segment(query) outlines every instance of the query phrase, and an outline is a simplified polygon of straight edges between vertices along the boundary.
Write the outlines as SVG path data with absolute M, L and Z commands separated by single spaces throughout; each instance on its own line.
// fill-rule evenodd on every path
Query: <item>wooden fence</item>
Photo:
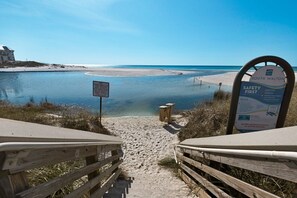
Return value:
M 288 181 L 291 186 L 293 185 L 292 196 L 297 197 L 296 191 L 297 175 L 297 127 L 289 127 L 287 128 L 276 129 L 250 133 L 200 138 L 188 139 L 180 143 L 176 148 L 176 154 L 177 160 L 180 165 L 180 175 L 186 183 L 196 189 L 197 194 L 201 197 L 233 197 L 235 191 L 236 197 L 279 197 L 277 192 L 272 193 L 264 190 L 255 185 L 234 177 L 229 171 L 238 168 L 242 174 L 244 169 L 246 170 L 259 173 Z
M 30 198 L 45 197 L 62 192 L 65 186 L 71 186 L 71 191 L 58 196 L 63 197 L 102 197 L 115 181 L 121 172 L 118 166 L 122 163 L 121 139 L 117 137 L 76 130 L 55 127 L 4 119 L 0 119 L 0 196 L 1 198 L 26 197 Z M 33 187 L 30 183 L 30 173 L 45 170 L 44 167 L 51 165 L 51 168 L 57 167 L 58 170 L 61 163 L 67 168 L 77 164 L 77 166 L 64 174 L 50 178 L 45 178 L 38 184 Z

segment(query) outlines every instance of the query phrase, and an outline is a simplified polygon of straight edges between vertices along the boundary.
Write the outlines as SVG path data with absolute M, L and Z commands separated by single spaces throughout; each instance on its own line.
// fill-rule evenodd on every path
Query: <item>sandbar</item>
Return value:
M 181 75 L 191 73 L 194 71 L 167 70 L 161 69 L 152 69 L 124 68 L 102 67 L 92 67 L 64 65 L 45 65 L 47 66 L 31 67 L 10 67 L 0 68 L 0 73 L 9 72 L 64 72 L 79 71 L 84 72 L 88 75 L 100 76 L 115 77 L 131 77 L 152 76 L 158 76 L 177 75 Z
M 192 73 L 192 71 L 169 70 L 159 69 L 143 69 L 125 68 L 88 68 L 87 71 L 89 71 L 85 74 L 99 76 L 119 77 L 131 77 L 150 76 L 158 76 L 177 75 L 181 75 L 185 74 Z
M 227 73 L 212 75 L 207 76 L 195 77 L 196 84 L 202 82 L 202 84 L 204 83 L 217 84 L 222 83 L 222 85 L 233 86 L 234 80 L 238 72 L 225 72 Z M 243 78 L 243 81 L 247 81 L 249 80 L 249 76 L 245 75 Z M 295 82 L 297 82 L 297 78 L 295 78 Z M 297 73 L 295 73 L 295 77 L 297 74 Z

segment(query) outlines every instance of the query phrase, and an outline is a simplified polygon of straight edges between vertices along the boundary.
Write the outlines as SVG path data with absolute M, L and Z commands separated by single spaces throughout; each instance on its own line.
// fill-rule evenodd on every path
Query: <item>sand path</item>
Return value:
M 103 119 L 103 125 L 113 133 L 122 138 L 124 142 L 124 161 L 122 165 L 122 169 L 127 172 L 129 176 L 134 177 L 133 183 L 131 183 L 131 187 L 127 196 L 128 198 L 133 197 L 154 197 L 152 198 L 180 197 L 184 198 L 189 197 L 196 197 L 190 191 L 190 190 L 183 181 L 174 176 L 170 171 L 159 166 L 157 162 L 167 156 L 173 157 L 173 145 L 178 142 L 176 133 L 179 125 L 164 128 L 164 124 L 159 121 L 157 116 L 142 116 L 140 117 L 123 117 L 107 118 Z

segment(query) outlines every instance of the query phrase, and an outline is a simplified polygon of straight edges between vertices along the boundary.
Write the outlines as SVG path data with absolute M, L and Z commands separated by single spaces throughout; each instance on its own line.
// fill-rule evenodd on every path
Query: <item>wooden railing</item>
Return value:
M 100 197 L 104 195 L 120 174 L 120 168 L 118 168 L 122 161 L 122 153 L 121 148 L 122 140 L 117 137 L 76 130 L 55 127 L 4 119 L 0 119 L 0 197 L 10 198 L 17 197 L 45 197 L 55 194 L 68 185 L 72 186 L 73 191 L 67 193 L 59 196 L 68 197 Z M 31 185 L 28 176 L 33 172 L 50 165 L 55 165 L 65 163 L 67 167 L 76 163 L 81 165 L 66 173 L 53 178 L 46 178 L 39 184 Z M 80 184 L 74 186 L 75 182 Z
M 291 191 L 293 197 L 297 197 L 296 191 L 297 175 L 297 127 L 290 127 L 286 128 L 276 129 L 250 133 L 200 138 L 188 139 L 180 143 L 176 148 L 176 154 L 177 160 L 180 165 L 180 175 L 186 183 L 195 189 L 199 197 L 230 197 L 234 196 L 233 190 L 238 198 L 243 195 L 249 197 L 278 197 L 276 192 L 272 193 L 266 191 L 255 185 L 253 185 L 247 181 L 243 181 L 231 175 L 229 170 L 240 168 L 239 171 L 246 170 L 259 173 L 288 181 L 295 190 Z

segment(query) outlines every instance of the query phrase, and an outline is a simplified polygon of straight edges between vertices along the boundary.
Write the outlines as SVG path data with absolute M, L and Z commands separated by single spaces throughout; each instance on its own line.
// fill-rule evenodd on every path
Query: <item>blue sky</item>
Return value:
M 275 55 L 283 58 L 293 65 L 297 66 L 297 1 L 293 0 L 0 0 L 0 44 L 6 45 L 15 50 L 15 55 L 18 60 L 33 60 L 50 63 L 105 64 L 169 64 L 208 65 L 242 65 L 253 58 L 264 55 Z

